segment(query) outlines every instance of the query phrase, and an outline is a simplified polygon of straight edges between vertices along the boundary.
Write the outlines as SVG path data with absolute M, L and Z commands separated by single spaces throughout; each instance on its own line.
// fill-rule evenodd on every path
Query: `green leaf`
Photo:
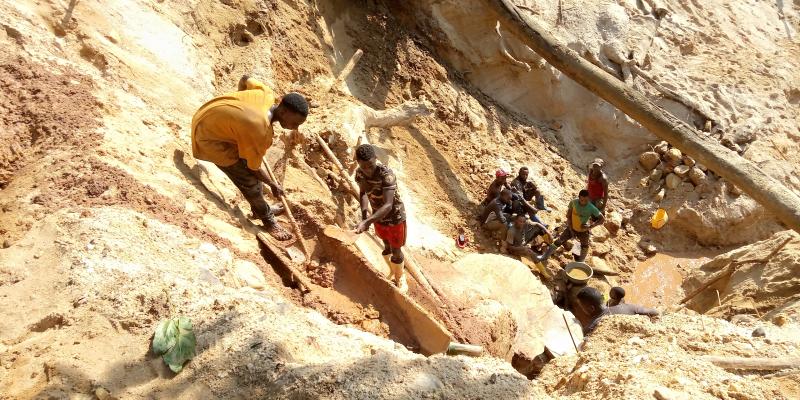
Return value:
M 165 353 L 171 349 L 175 345 L 177 338 L 177 333 L 178 329 L 173 320 L 168 319 L 160 321 L 155 330 L 152 345 L 152 349 L 155 354 L 160 355 Z
M 196 339 L 191 322 L 187 317 L 179 317 L 172 320 L 173 324 L 176 328 L 175 343 L 163 356 L 163 360 L 170 368 L 173 372 L 177 373 L 181 371 L 185 362 L 195 357 Z

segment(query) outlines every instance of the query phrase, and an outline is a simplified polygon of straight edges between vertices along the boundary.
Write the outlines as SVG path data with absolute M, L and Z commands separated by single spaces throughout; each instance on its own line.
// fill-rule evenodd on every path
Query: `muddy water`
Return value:
M 696 269 L 710 258 L 699 256 L 675 256 L 659 253 L 653 257 L 638 264 L 628 284 L 622 285 L 626 292 L 625 299 L 627 303 L 637 304 L 649 307 L 662 307 L 671 305 L 680 301 L 683 294 L 681 285 L 684 278 L 681 269 L 677 266 L 681 264 L 683 270 Z

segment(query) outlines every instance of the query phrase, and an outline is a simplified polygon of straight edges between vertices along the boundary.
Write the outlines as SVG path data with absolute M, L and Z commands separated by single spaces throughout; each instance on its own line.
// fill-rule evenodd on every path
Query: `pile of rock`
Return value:
M 692 190 L 696 187 L 705 185 L 708 179 L 707 175 L 710 171 L 702 164 L 696 163 L 694 159 L 684 154 L 678 149 L 671 146 L 666 141 L 662 141 L 650 151 L 642 153 L 639 158 L 640 165 L 650 174 L 642 180 L 642 187 L 657 184 L 657 189 L 654 200 L 659 201 L 663 199 L 667 190 L 675 190 L 682 186 Z

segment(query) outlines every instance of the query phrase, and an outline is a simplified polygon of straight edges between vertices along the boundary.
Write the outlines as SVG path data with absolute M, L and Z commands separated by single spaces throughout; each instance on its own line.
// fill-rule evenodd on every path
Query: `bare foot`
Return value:
M 265 224 L 264 228 L 271 236 L 277 240 L 282 241 L 286 241 L 292 239 L 292 234 L 276 222 L 270 225 Z

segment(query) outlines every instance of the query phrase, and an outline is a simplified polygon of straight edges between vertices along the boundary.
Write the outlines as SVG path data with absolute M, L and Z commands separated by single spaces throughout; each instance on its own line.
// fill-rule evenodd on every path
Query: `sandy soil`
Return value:
M 533 382 L 513 369 L 500 350 L 520 334 L 514 328 L 490 330 L 481 337 L 496 357 L 423 356 L 394 341 L 384 315 L 342 294 L 353 289 L 336 282 L 340 266 L 317 257 L 318 267 L 305 271 L 325 296 L 302 296 L 267 262 L 254 234 L 260 227 L 248 219 L 248 205 L 219 169 L 189 156 L 189 122 L 195 109 L 211 96 L 231 90 L 242 73 L 259 76 L 281 93 L 295 89 L 307 95 L 313 106 L 299 154 L 330 186 L 322 187 L 294 160 L 282 162 L 283 141 L 269 151 L 315 254 L 325 253 L 313 239 L 319 225 L 352 222 L 355 208 L 309 135 L 318 132 L 334 139 L 358 107 L 386 108 L 423 97 L 435 111 L 408 126 L 369 129 L 365 136 L 379 148 L 379 158 L 397 172 L 409 215 L 409 252 L 445 265 L 469 253 L 496 251 L 496 243 L 481 233 L 471 216 L 496 168 L 530 167 L 553 212 L 542 216 L 553 227 L 563 221 L 567 201 L 583 186 L 585 161 L 599 155 L 624 161 L 610 168 L 614 198 L 608 208 L 621 225 L 597 232 L 591 254 L 619 272 L 618 283 L 637 282 L 637 261 L 646 259 L 643 242 L 673 253 L 712 256 L 729 249 L 700 244 L 684 222 L 654 233 L 645 225 L 655 204 L 643 200 L 635 157 L 651 139 L 619 114 L 599 104 L 570 83 L 559 83 L 554 71 L 535 69 L 532 77 L 508 73 L 508 62 L 498 59 L 492 21 L 472 17 L 473 28 L 455 24 L 445 33 L 439 24 L 453 16 L 445 1 L 430 12 L 390 2 L 179 1 L 167 2 L 82 0 L 63 26 L 65 4 L 49 1 L 21 1 L 0 5 L 0 257 L 0 379 L 3 398 L 93 398 L 108 390 L 114 398 L 560 398 L 651 397 L 658 386 L 684 391 L 692 398 L 794 398 L 799 387 L 791 378 L 769 379 L 759 373 L 723 371 L 695 358 L 708 353 L 758 356 L 797 355 L 793 313 L 781 328 L 758 320 L 726 321 L 685 312 L 667 315 L 657 324 L 633 318 L 605 321 L 580 357 L 558 358 Z M 664 52 L 651 51 L 651 67 L 681 89 L 724 75 L 727 83 L 759 84 L 751 102 L 721 114 L 720 120 L 739 128 L 731 117 L 741 110 L 782 123 L 750 143 L 745 152 L 791 182 L 797 138 L 791 116 L 799 104 L 792 70 L 797 40 L 764 29 L 749 44 L 777 65 L 773 79 L 703 67 L 721 54 L 752 60 L 735 45 L 744 33 L 702 22 L 707 6 L 668 4 L 675 16 L 657 41 Z M 177 377 L 147 350 L 157 321 L 176 315 L 190 316 L 198 336 L 198 354 Z M 461 340 L 483 333 L 470 315 L 494 318 L 496 328 L 514 324 L 496 305 L 466 309 L 458 287 L 449 288 L 453 298 L 432 312 Z M 597 50 L 606 2 L 592 2 L 584 9 L 567 9 L 569 23 L 558 31 L 585 38 L 587 48 Z M 728 210 L 738 210 L 728 229 L 742 229 L 742 221 L 761 217 L 745 197 L 709 199 L 719 215 L 701 222 L 725 223 Z M 326 90 L 356 47 L 366 53 L 342 89 Z M 475 54 L 450 34 L 458 31 L 494 42 Z M 676 47 L 693 50 L 694 64 L 668 68 Z M 708 6 L 737 22 L 748 8 L 713 4 Z M 796 24 L 796 5 L 782 6 L 789 35 Z M 793 297 L 767 292 L 762 310 Z M 412 283 L 411 296 L 428 308 L 437 306 Z M 452 238 L 464 228 L 471 246 L 457 250 Z M 341 142 L 331 144 L 347 166 L 351 160 Z M 719 95 L 702 100 L 723 109 L 727 97 Z M 750 338 L 750 331 L 764 324 L 767 339 Z M 682 29 L 695 29 L 700 40 L 680 38 Z M 558 253 L 548 267 L 554 270 L 569 256 Z M 783 272 L 797 251 L 781 255 Z M 770 87 L 780 87 L 783 94 L 772 100 Z M 664 293 L 661 305 L 678 295 Z M 638 7 L 624 1 L 626 13 Z M 680 273 L 693 273 L 688 262 Z

